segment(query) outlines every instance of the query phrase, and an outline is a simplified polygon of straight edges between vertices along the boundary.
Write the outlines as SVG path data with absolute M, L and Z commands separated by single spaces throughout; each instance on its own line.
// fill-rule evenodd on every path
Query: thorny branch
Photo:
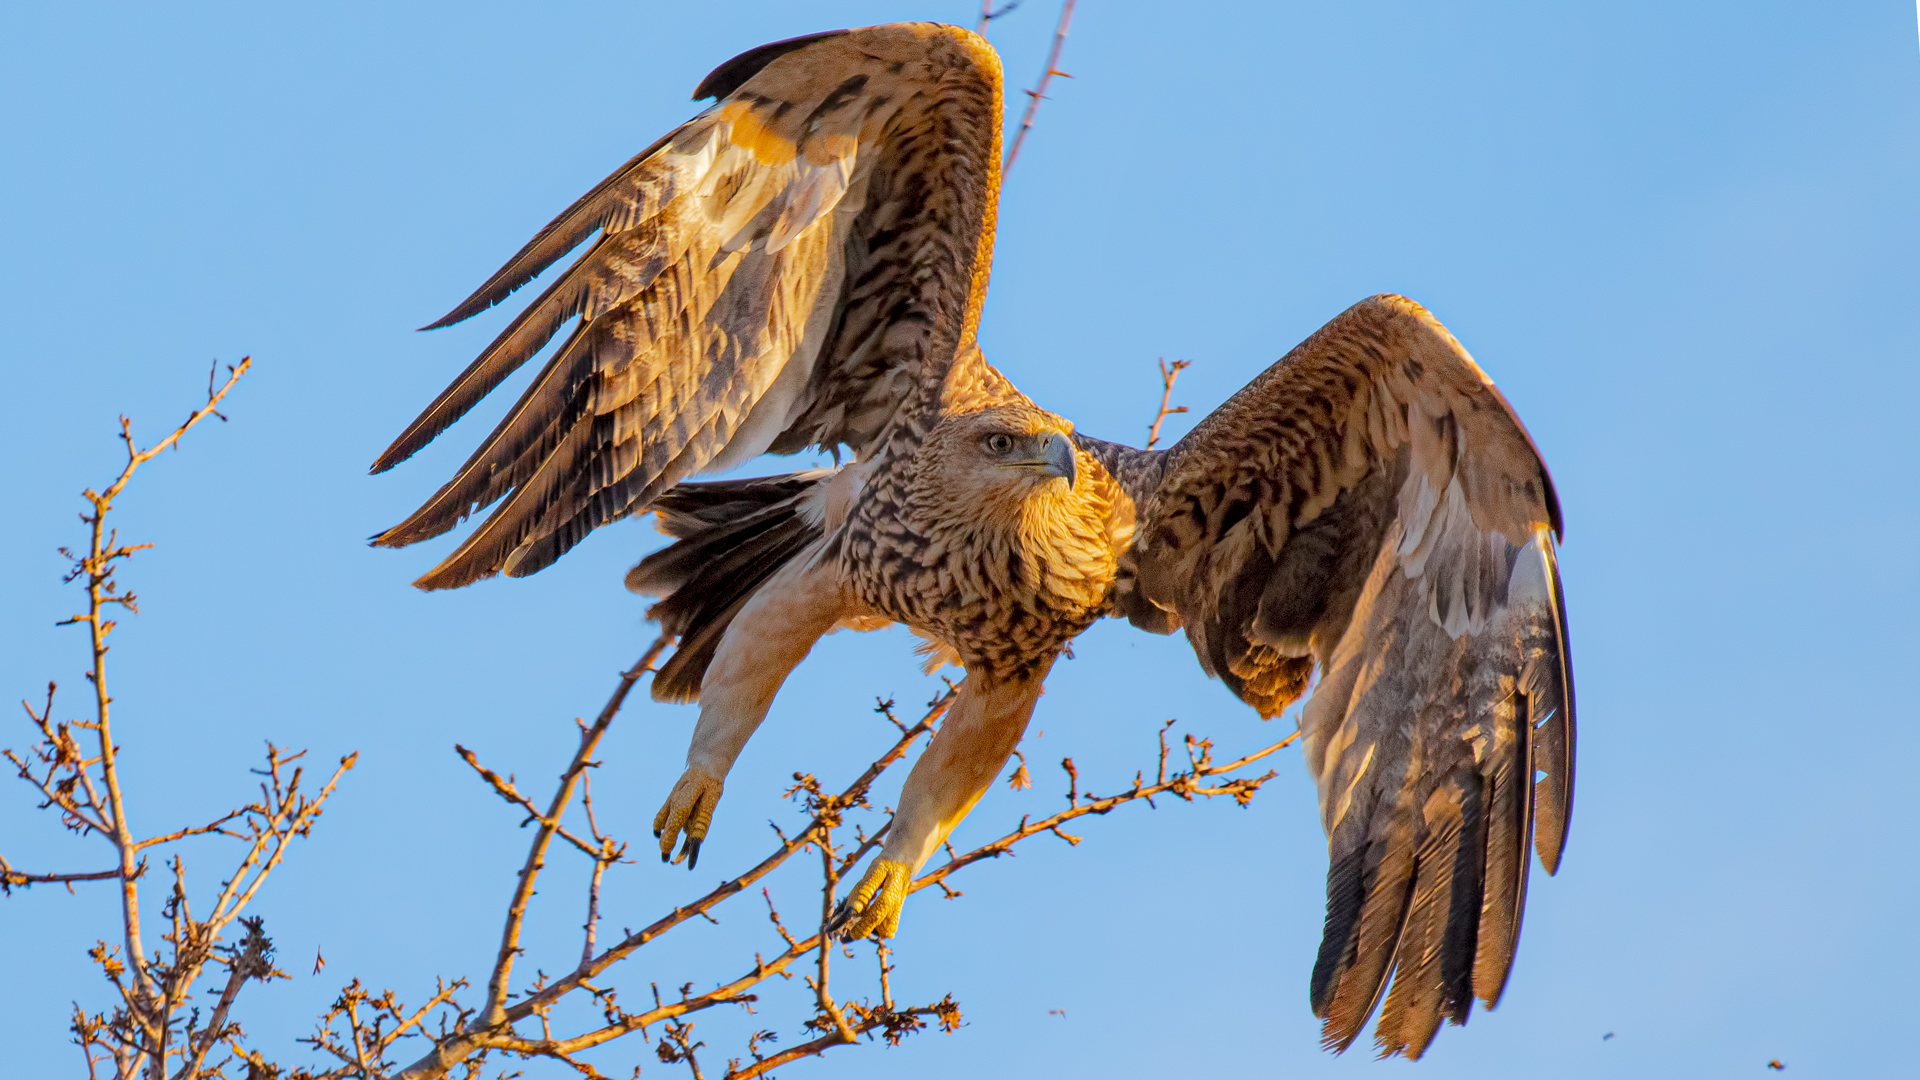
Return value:
M 982 0 L 979 19 L 976 28 L 976 33 L 985 34 L 991 21 L 1004 17 L 1019 7 L 1021 0 L 1011 0 L 999 8 L 995 8 L 991 0 Z
M 581 723 L 578 749 L 560 781 L 546 814 L 537 818 L 541 826 L 532 843 L 510 906 L 500 948 L 488 987 L 488 1000 L 482 1016 L 486 1026 L 499 1026 L 506 1020 L 505 1001 L 527 902 L 531 897 L 550 840 L 561 829 L 561 820 L 577 782 L 591 763 L 591 756 L 635 683 L 647 672 L 670 640 L 664 636 L 656 640 L 635 666 L 623 673 L 617 688 L 592 725 Z
M 752 1008 L 758 986 L 771 978 L 793 978 L 795 965 L 812 956 L 814 971 L 803 978 L 813 995 L 813 1016 L 801 1025 L 813 1037 L 774 1053 L 764 1052 L 778 1033 L 763 1029 L 748 1036 L 746 1057 L 728 1060 L 727 1080 L 757 1076 L 794 1060 L 879 1036 L 892 1045 L 931 1022 L 950 1032 L 962 1022 L 959 1006 L 950 999 L 904 1009 L 893 1003 L 885 947 L 879 945 L 879 1000 L 837 998 L 831 989 L 834 972 L 822 930 L 833 909 L 838 883 L 885 838 L 886 824 L 869 832 L 846 819 L 853 812 L 875 812 L 865 799 L 871 785 L 921 738 L 934 732 L 956 694 L 951 684 L 911 726 L 895 717 L 893 701 L 881 701 L 876 711 L 894 726 L 896 741 L 844 789 L 832 794 L 811 774 L 797 774 L 786 796 L 803 802 L 807 823 L 791 836 L 774 826 L 780 844 L 760 863 L 597 953 L 591 937 L 600 876 L 617 846 L 588 815 L 591 840 L 573 839 L 573 846 L 594 861 L 586 948 L 572 971 L 553 979 L 544 975 L 518 993 L 505 993 L 535 880 L 544 868 L 544 846 L 563 829 L 569 783 L 591 766 L 591 750 L 639 676 L 651 669 L 665 642 L 656 642 L 622 680 L 594 726 L 582 725 L 582 741 L 544 814 L 514 784 L 481 766 L 468 750 L 459 751 L 499 796 L 541 826 L 512 898 L 502 947 L 490 979 L 488 1003 L 500 1002 L 501 1019 L 459 1006 L 454 984 L 444 983 L 428 1008 L 441 1010 L 440 1034 L 425 1055 L 401 1069 L 388 1060 L 400 1039 L 426 1030 L 417 1017 L 405 1026 L 393 1022 L 401 1010 L 390 991 L 376 1000 L 353 984 L 308 1041 L 340 1062 L 328 1071 L 278 1073 L 286 1080 L 316 1080 L 353 1077 L 431 1079 L 461 1068 L 472 1076 L 495 1054 L 556 1060 L 589 1077 L 602 1075 L 577 1055 L 635 1032 L 651 1041 L 658 1060 L 707 1075 L 698 1055 L 708 1044 L 693 1037 L 693 1015 L 724 1004 Z M 652 1007 L 632 1013 L 619 1004 L 617 988 L 599 980 L 641 947 L 742 893 L 807 848 L 816 852 L 821 870 L 817 917 L 804 939 L 789 929 L 766 886 L 759 889 L 781 950 L 770 958 L 756 953 L 750 968 L 702 993 L 683 986 L 676 1000 L 655 992 Z M 1026 817 L 1009 833 L 963 854 L 948 848 L 949 860 L 915 880 L 912 891 L 938 886 L 953 896 L 945 880 L 972 864 L 1007 854 L 1022 841 L 1048 831 L 1077 846 L 1081 839 L 1061 827 L 1078 817 L 1107 814 L 1122 804 L 1168 794 L 1187 800 L 1225 795 L 1244 806 L 1273 773 L 1242 775 L 1243 770 L 1291 743 L 1295 735 L 1228 762 L 1215 762 L 1211 740 L 1186 737 L 1187 768 L 1168 772 L 1169 748 L 1161 728 L 1155 781 L 1138 774 L 1130 786 L 1106 797 L 1083 794 L 1071 759 L 1061 763 L 1069 781 L 1068 809 L 1036 820 Z M 598 1007 L 600 1023 L 565 1035 L 554 1032 L 553 1009 L 578 991 L 588 994 Z M 356 1019 L 369 1000 L 377 1004 L 385 1026 Z M 520 1030 L 528 1021 L 539 1025 L 538 1035 Z
M 242 914 L 286 855 L 291 839 L 308 834 L 355 756 L 343 757 L 318 793 L 309 793 L 299 761 L 303 756 L 268 744 L 258 799 L 197 824 L 142 838 L 133 827 L 123 790 L 107 672 L 112 606 L 138 615 L 138 598 L 115 580 L 120 563 L 153 545 L 123 543 L 107 518 L 140 467 L 178 444 L 185 434 L 210 416 L 225 420 L 218 407 L 252 364 L 245 358 L 217 385 L 218 366 L 209 374 L 206 400 L 167 436 L 145 449 L 136 444 L 126 416 L 118 424 L 126 459 L 117 477 L 102 490 L 86 489 L 88 545 L 83 555 L 60 549 L 73 562 L 65 581 L 85 580 L 87 608 L 57 625 L 87 625 L 92 665 L 86 674 L 94 689 L 92 720 L 54 720 L 55 683 L 40 707 L 22 705 L 40 740 L 26 752 L 4 751 L 18 778 L 33 787 L 67 830 L 106 841 L 115 863 L 105 870 L 43 873 L 21 871 L 0 856 L 0 893 L 37 884 L 116 881 L 121 902 L 120 944 L 98 943 L 89 953 L 120 999 L 110 1011 L 91 1014 L 76 1006 L 71 1026 L 92 1078 L 105 1066 L 119 1080 L 222 1077 L 228 1056 L 209 1062 L 210 1053 L 241 1038 L 230 1012 L 244 983 L 285 977 L 273 964 L 273 946 L 260 920 Z M 220 836 L 242 842 L 243 851 L 202 917 L 193 914 L 184 861 L 177 853 L 168 861 L 172 882 L 162 909 L 164 950 L 147 951 L 140 888 L 149 868 L 144 852 L 193 836 Z M 227 977 L 208 1015 L 190 1004 L 209 963 L 226 965 Z M 245 930 L 238 943 L 222 943 L 225 932 L 237 921 Z
M 1022 120 L 1002 167 L 1002 177 L 1011 170 L 1029 132 L 1033 126 L 1040 103 L 1046 96 L 1046 92 L 1053 76 L 1072 77 L 1067 73 L 1057 69 L 1077 0 L 1064 0 L 1045 68 L 1033 89 L 1022 91 L 1030 97 Z M 982 25 L 990 18 L 1005 14 L 1005 9 L 983 18 Z
M 1171 406 L 1171 397 L 1175 383 L 1180 373 L 1193 363 L 1189 360 L 1174 360 L 1170 365 L 1163 357 L 1158 360 L 1163 386 L 1163 393 L 1156 416 L 1150 425 L 1145 449 L 1153 450 L 1160 439 L 1162 425 L 1169 415 L 1188 413 L 1188 406 Z

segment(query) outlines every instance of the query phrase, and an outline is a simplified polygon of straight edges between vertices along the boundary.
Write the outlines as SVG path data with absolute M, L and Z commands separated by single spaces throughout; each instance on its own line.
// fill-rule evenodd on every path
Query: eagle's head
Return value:
M 1100 612 L 1132 530 L 1133 506 L 1098 460 L 1076 448 L 1069 421 L 1023 401 L 1001 401 L 980 409 L 946 414 L 933 428 L 914 456 L 899 520 L 904 536 L 921 553 L 912 560 L 927 570 L 926 612 L 936 623 L 951 606 L 965 625 L 954 632 L 993 639 L 1071 637 Z M 983 628 L 967 622 L 975 608 L 951 602 L 954 595 L 1046 617 L 1017 633 L 999 621 Z
M 1043 564 L 1076 580 L 1103 581 L 1111 579 L 1115 553 L 1126 545 L 1131 535 L 1133 507 L 1097 460 L 1076 448 L 1071 422 L 1022 400 L 944 416 L 917 452 L 907 510 L 910 526 L 925 536 L 971 544 L 983 541 L 1029 554 L 1028 568 Z
M 1018 522 L 1032 500 L 1047 502 L 1072 498 L 1081 471 L 1069 421 L 1028 403 L 1012 403 L 944 417 L 930 434 L 916 456 L 918 495 L 981 524 L 991 521 Z

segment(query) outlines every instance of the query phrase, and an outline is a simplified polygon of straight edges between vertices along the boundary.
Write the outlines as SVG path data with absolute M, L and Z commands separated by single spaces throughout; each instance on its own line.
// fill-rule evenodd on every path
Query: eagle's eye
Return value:
M 986 437 L 984 444 L 989 451 L 997 455 L 1009 453 L 1012 449 L 1014 441 L 1011 436 L 1005 433 L 995 433 Z

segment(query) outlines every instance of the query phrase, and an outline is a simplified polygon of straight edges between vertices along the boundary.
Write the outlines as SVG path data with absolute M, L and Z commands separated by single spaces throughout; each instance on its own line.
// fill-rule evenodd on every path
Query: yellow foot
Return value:
M 675 785 L 668 799 L 656 816 L 653 835 L 660 840 L 662 862 L 686 860 L 690 870 L 696 865 L 700 847 L 709 828 L 713 812 L 723 788 L 722 780 L 697 767 L 689 766 Z M 683 827 L 686 835 L 686 841 L 678 856 L 673 856 L 673 847 Z
M 826 929 L 828 936 L 841 942 L 865 937 L 888 938 L 897 933 L 902 907 L 913 877 L 913 869 L 903 863 L 877 857 L 858 885 L 838 906 Z

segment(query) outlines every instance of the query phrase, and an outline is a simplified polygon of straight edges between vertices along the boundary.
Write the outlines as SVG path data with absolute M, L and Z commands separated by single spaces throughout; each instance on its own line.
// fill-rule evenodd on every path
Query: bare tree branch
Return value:
M 1021 0 L 1011 0 L 996 10 L 993 6 L 992 0 L 982 0 L 979 19 L 976 28 L 976 33 L 985 34 L 991 21 L 1001 18 L 1009 14 L 1020 6 Z
M 1163 393 L 1157 413 L 1149 428 L 1145 449 L 1153 450 L 1160 438 L 1162 424 L 1168 416 L 1187 413 L 1188 406 L 1170 406 L 1174 385 L 1180 373 L 1193 363 L 1188 360 L 1176 360 L 1169 364 L 1163 357 L 1158 360 L 1163 386 Z
M 50 873 L 29 873 L 16 870 L 0 856 L 0 881 L 9 886 L 25 886 L 40 883 L 68 883 L 117 879 L 122 874 L 119 868 L 92 872 Z
M 528 899 L 544 863 L 544 856 L 551 838 L 560 828 L 560 820 L 572 795 L 575 783 L 589 763 L 593 752 L 637 680 L 649 670 L 670 639 L 664 635 L 655 641 L 635 666 L 624 673 L 613 694 L 592 726 L 582 725 L 579 747 L 563 775 L 546 814 L 539 818 L 540 826 L 519 876 L 518 886 L 511 902 L 497 958 L 488 984 L 488 998 L 479 1022 L 490 1028 L 506 1022 L 504 1004 Z
M 88 544 L 83 555 L 61 550 L 72 562 L 65 581 L 85 580 L 87 610 L 57 624 L 88 626 L 94 696 L 92 720 L 54 721 L 54 683 L 39 711 L 22 703 L 40 738 L 28 752 L 4 751 L 19 779 L 35 788 L 69 831 L 102 838 L 112 847 L 118 865 L 111 870 L 79 873 L 26 873 L 0 858 L 0 893 L 34 884 L 116 880 L 121 900 L 120 945 L 97 944 L 89 953 L 121 1000 L 110 1012 L 90 1014 L 76 1006 L 71 1026 L 92 1078 L 109 1065 L 116 1080 L 191 1080 L 223 1076 L 227 1057 L 208 1062 L 215 1047 L 234 1046 L 240 1032 L 230 1013 L 245 982 L 285 977 L 272 966 L 272 944 L 259 920 L 241 915 L 284 856 L 293 837 L 307 835 L 355 757 L 346 756 L 320 791 L 309 796 L 299 767 L 284 771 L 304 755 L 284 753 L 269 744 L 257 801 L 214 815 L 208 822 L 142 838 L 134 828 L 123 789 L 108 677 L 109 637 L 117 624 L 106 615 L 112 606 L 137 615 L 138 598 L 115 579 L 119 564 L 150 544 L 126 544 L 107 518 L 141 466 L 178 445 L 185 434 L 210 416 L 225 420 L 218 407 L 252 365 L 245 358 L 219 383 L 217 366 L 210 374 L 205 402 L 163 439 L 143 449 L 134 441 L 129 420 L 121 416 L 118 434 L 126 455 L 118 476 L 102 490 L 86 489 Z M 203 918 L 194 915 L 184 861 L 177 855 L 168 861 L 173 878 L 162 912 L 164 950 L 147 951 L 140 890 L 147 866 L 143 853 L 198 835 L 240 840 L 246 847 Z M 229 972 L 207 1020 L 189 1003 L 209 963 L 225 963 Z M 221 938 L 236 919 L 246 927 L 240 943 L 225 946 Z
M 129 824 L 118 772 L 117 749 L 109 729 L 111 696 L 107 688 L 106 659 L 110 650 L 107 640 L 115 625 L 103 615 L 108 604 L 115 604 L 137 614 L 137 598 L 131 593 L 117 594 L 113 576 L 115 563 L 151 545 L 121 546 L 116 531 L 107 531 L 105 518 L 140 466 L 177 444 L 182 437 L 210 415 L 226 419 L 216 408 L 251 367 L 250 356 L 231 368 L 224 384 L 215 389 L 210 371 L 208 399 L 171 433 L 144 451 L 132 439 L 130 419 L 120 417 L 120 435 L 128 457 L 118 477 L 102 492 L 84 491 L 93 511 L 82 519 L 90 528 L 89 554 L 77 561 L 72 574 L 87 577 L 88 612 L 66 620 L 88 624 L 93 663 L 88 679 L 94 686 L 101 778 L 107 794 L 105 825 L 119 856 L 125 944 L 135 977 L 144 992 L 151 995 L 154 987 L 144 965 L 138 892 L 135 881 L 137 847 Z
M 1036 117 L 1040 102 L 1044 99 L 1053 76 L 1072 77 L 1057 68 L 1077 0 L 1064 0 L 1045 68 L 1033 89 L 1024 91 L 1030 98 L 1022 120 L 1002 167 L 1003 179 L 1013 166 Z
M 656 1047 L 663 1061 L 702 1071 L 697 1052 L 707 1044 L 692 1037 L 691 1015 L 722 1005 L 751 1005 L 755 987 L 771 977 L 791 977 L 793 966 L 814 953 L 815 973 L 806 980 L 814 994 L 816 1037 L 771 1055 L 758 1048 L 772 1032 L 756 1032 L 749 1040 L 750 1061 L 732 1060 L 727 1073 L 730 1080 L 758 1075 L 791 1061 L 881 1033 L 892 1043 L 934 1020 L 948 1030 L 959 1023 L 959 1008 L 950 999 L 902 1010 L 893 1006 L 885 957 L 881 957 L 880 1002 L 840 1001 L 831 991 L 833 968 L 822 931 L 840 878 L 885 834 L 885 826 L 869 835 L 856 831 L 854 850 L 844 853 L 835 837 L 848 810 L 864 807 L 865 791 L 921 737 L 932 732 L 954 697 L 951 690 L 935 700 L 919 723 L 903 727 L 895 743 L 838 795 L 827 793 L 811 775 L 797 774 L 789 796 L 804 799 L 811 818 L 752 869 L 663 916 L 604 951 L 584 957 L 576 970 L 551 982 L 544 977 L 504 1008 L 504 1021 L 488 1025 L 479 1015 L 448 1028 L 424 1057 L 390 1075 L 379 1062 L 398 1034 L 355 1025 L 355 999 L 345 994 L 333 1017 L 349 1025 L 344 1042 L 362 1047 L 370 1065 L 348 1069 L 342 1076 L 438 1078 L 463 1065 L 472 1070 L 492 1052 L 562 1061 L 588 1075 L 600 1075 L 574 1056 L 635 1032 L 662 1031 Z M 661 1000 L 656 992 L 653 1008 L 631 1013 L 618 1006 L 613 990 L 594 981 L 639 948 L 739 894 L 795 854 L 811 846 L 819 854 L 822 869 L 819 925 L 803 939 L 788 931 L 767 889 L 761 890 L 771 924 L 785 948 L 772 958 L 757 956 L 748 970 L 700 995 L 684 987 L 678 1000 Z M 964 854 L 950 851 L 949 861 L 915 881 L 914 890 L 937 885 L 968 866 L 1007 853 L 1015 844 L 1046 831 L 1078 843 L 1060 827 L 1078 817 L 1105 814 L 1126 803 L 1168 793 L 1187 800 L 1226 794 L 1244 805 L 1272 775 L 1230 776 L 1291 743 L 1297 734 L 1226 763 L 1214 762 L 1210 741 L 1188 737 L 1188 769 L 1168 772 L 1169 747 L 1161 730 L 1157 779 L 1151 784 L 1138 777 L 1131 787 L 1105 797 L 1081 797 L 1072 763 L 1062 763 L 1070 782 L 1070 808 L 1037 821 L 1024 819 L 1014 831 Z M 584 990 L 600 1002 L 606 1022 L 568 1036 L 551 1031 L 550 1010 L 567 996 Z M 312 1041 L 347 1062 L 351 1051 L 324 1028 Z M 540 1020 L 539 1037 L 522 1036 L 514 1026 L 529 1019 Z M 583 845 L 598 869 L 605 867 L 594 844 Z M 892 719 L 890 701 L 877 710 Z M 566 808 L 555 803 L 549 822 Z M 596 825 L 589 824 L 593 836 L 605 843 Z M 457 1008 L 450 995 L 440 999 L 449 1008 Z

